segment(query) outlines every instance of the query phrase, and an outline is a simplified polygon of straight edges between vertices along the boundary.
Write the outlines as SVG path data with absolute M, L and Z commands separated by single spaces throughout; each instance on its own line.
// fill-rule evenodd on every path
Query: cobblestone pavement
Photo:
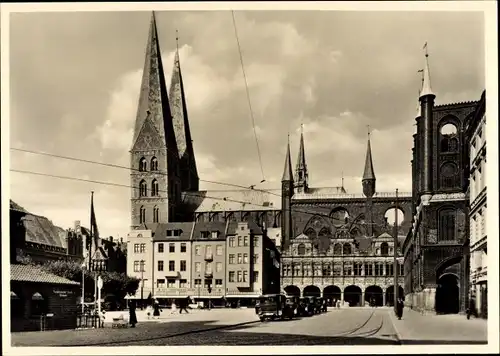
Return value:
M 464 316 L 455 315 L 445 316 L 423 316 L 411 310 L 405 310 L 403 320 L 396 320 L 392 308 L 346 308 L 344 309 L 331 309 L 326 313 L 311 317 L 299 318 L 293 320 L 260 322 L 252 309 L 229 309 L 199 310 L 186 314 L 173 314 L 164 311 L 160 320 L 153 322 L 140 322 L 136 328 L 118 329 L 107 328 L 96 330 L 76 330 L 18 333 L 12 333 L 12 346 L 116 346 L 205 345 L 220 346 L 253 345 L 386 345 L 411 344 L 483 343 L 487 340 L 486 322 L 478 319 L 467 320 Z
M 253 309 L 215 309 L 213 310 L 199 310 L 184 314 L 171 314 L 165 310 L 160 320 L 140 322 L 134 328 L 116 329 L 109 327 L 98 329 L 76 330 L 65 330 L 38 332 L 30 332 L 12 333 L 11 346 L 98 346 L 102 345 L 113 346 L 127 345 L 136 341 L 161 338 L 169 338 L 175 335 L 179 335 L 232 325 L 258 321 Z
M 471 318 L 469 321 L 464 315 L 423 315 L 416 311 L 404 308 L 403 319 L 398 321 L 392 310 L 389 315 L 394 324 L 395 329 L 402 344 L 406 345 L 417 344 L 486 344 L 488 341 L 487 324 L 487 320 Z

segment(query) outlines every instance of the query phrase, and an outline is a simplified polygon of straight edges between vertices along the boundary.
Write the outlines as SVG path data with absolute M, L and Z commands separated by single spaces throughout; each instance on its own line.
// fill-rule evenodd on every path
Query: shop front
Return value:
M 69 329 L 76 328 L 77 324 L 77 316 L 78 306 L 77 301 L 80 296 L 81 292 L 79 283 L 45 272 L 34 266 L 11 264 L 10 298 L 11 304 L 11 332 L 52 330 L 59 329 Z

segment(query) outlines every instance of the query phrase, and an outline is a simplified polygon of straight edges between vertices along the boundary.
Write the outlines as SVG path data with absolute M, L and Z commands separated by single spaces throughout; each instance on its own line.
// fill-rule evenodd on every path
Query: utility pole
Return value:
M 397 311 L 398 289 L 399 289 L 398 282 L 398 263 L 397 258 L 398 236 L 398 189 L 396 189 L 395 209 L 394 238 L 394 246 L 393 250 L 394 254 L 394 273 L 393 271 L 394 279 L 394 294 L 393 292 L 394 298 L 394 309 L 396 313 Z

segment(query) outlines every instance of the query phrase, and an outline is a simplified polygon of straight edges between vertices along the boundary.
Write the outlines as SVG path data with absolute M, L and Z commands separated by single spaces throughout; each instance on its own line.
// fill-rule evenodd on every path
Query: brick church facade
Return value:
M 416 118 L 416 132 L 414 136 L 412 167 L 413 184 L 412 191 L 412 224 L 403 246 L 404 256 L 406 303 L 409 307 L 426 312 L 435 312 L 439 314 L 465 312 L 468 303 L 469 253 L 469 199 L 467 192 L 469 181 L 469 156 L 466 132 L 467 124 L 475 114 L 478 101 L 440 105 L 434 105 L 435 95 L 431 89 L 430 72 L 426 54 L 422 89 L 419 96 L 420 109 Z

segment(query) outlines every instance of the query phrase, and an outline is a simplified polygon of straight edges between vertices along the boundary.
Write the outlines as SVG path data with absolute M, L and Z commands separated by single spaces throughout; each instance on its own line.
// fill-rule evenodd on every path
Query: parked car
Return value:
M 294 311 L 291 305 L 287 301 L 287 297 L 283 294 L 271 294 L 259 297 L 259 303 L 255 310 L 261 321 L 265 321 L 267 319 L 275 320 L 276 319 L 286 319 L 284 318 L 292 319 L 294 315 Z
M 304 297 L 300 299 L 301 306 L 302 316 L 311 316 L 315 314 L 315 305 L 313 297 Z

